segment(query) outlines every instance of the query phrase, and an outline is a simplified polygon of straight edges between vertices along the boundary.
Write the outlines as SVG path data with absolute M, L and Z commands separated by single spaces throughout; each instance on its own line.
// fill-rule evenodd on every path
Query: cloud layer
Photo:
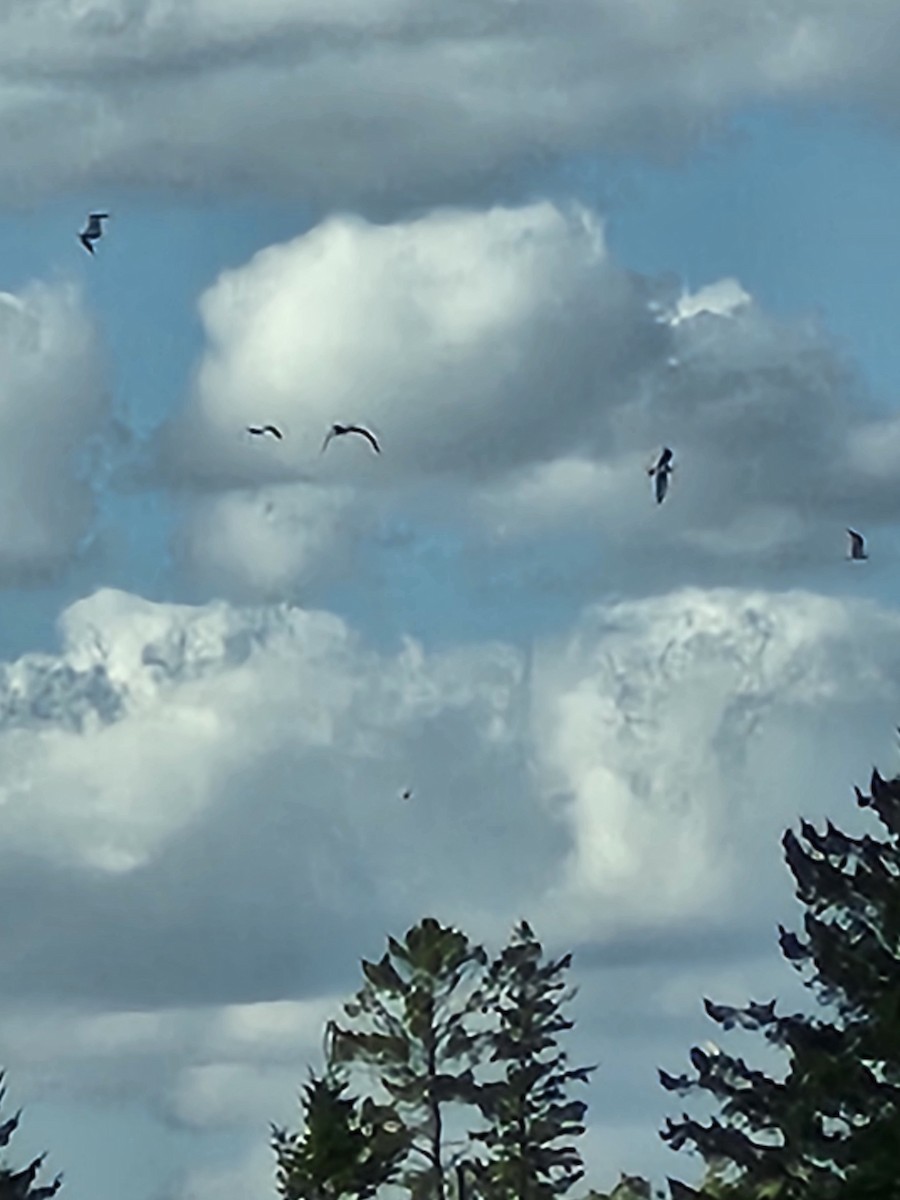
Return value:
M 340 3 L 231 0 L 47 0 L 7 5 L 0 21 L 1 194 L 26 202 L 38 193 L 89 182 L 96 188 L 136 184 L 193 192 L 260 189 L 326 208 L 429 204 L 478 198 L 512 176 L 564 157 L 613 149 L 671 159 L 717 130 L 731 109 L 743 103 L 828 97 L 864 103 L 890 121 L 897 120 L 896 32 L 890 0 L 861 0 L 851 8 L 837 0 L 781 0 L 761 6 L 723 6 L 714 0 L 619 0 L 599 6 L 590 0 L 562 0 L 550 10 L 540 1 L 471 0 L 454 6 L 398 0 Z
M 0 349 L 4 365 L 0 379 L 0 508 L 6 516 L 0 528 L 0 579 L 8 585 L 45 579 L 71 560 L 89 531 L 94 513 L 94 483 L 103 473 L 103 449 L 110 435 L 110 412 L 105 360 L 94 325 L 75 289 L 34 284 L 20 294 L 0 293 Z
M 429 653 L 413 642 L 376 652 L 337 617 L 294 609 L 155 605 L 123 593 L 100 592 L 64 612 L 60 655 L 27 655 L 0 677 L 0 904 L 8 915 L 0 971 L 6 1004 L 0 1017 L 0 1058 L 23 1075 L 22 1086 L 108 1102 L 140 1078 L 144 1099 L 165 1119 L 197 1129 L 245 1128 L 248 1103 L 272 1119 L 289 1119 L 305 1061 L 318 1052 L 322 1015 L 357 984 L 357 961 L 429 911 L 494 944 L 525 914 L 552 947 L 575 947 L 585 1020 L 578 1053 L 605 1066 L 592 1092 L 595 1127 L 624 1120 L 632 1170 L 660 1160 L 647 1114 L 665 1111 L 652 1079 L 655 1065 L 681 1062 L 689 1038 L 703 1037 L 699 994 L 739 1000 L 742 988 L 791 988 L 774 962 L 774 923 L 793 911 L 777 837 L 799 815 L 864 821 L 848 803 L 852 781 L 876 761 L 889 770 L 893 732 L 885 713 L 900 707 L 900 617 L 870 602 L 695 588 L 660 598 L 587 608 L 573 629 L 525 650 L 498 643 Z
M 386 540 L 412 519 L 529 563 L 535 544 L 548 564 L 563 539 L 580 544 L 583 566 L 613 578 L 618 592 L 638 593 L 680 583 L 741 583 L 843 565 L 846 525 L 864 528 L 890 519 L 900 498 L 900 486 L 884 464 L 894 425 L 816 321 L 774 319 L 733 279 L 719 280 L 689 294 L 673 280 L 637 275 L 611 258 L 596 214 L 545 202 L 522 207 L 442 211 L 387 226 L 339 216 L 221 276 L 199 302 L 207 340 L 185 408 L 158 438 L 158 468 L 168 482 L 207 493 L 203 501 L 187 502 L 178 558 L 193 577 L 237 600 L 296 595 L 295 588 L 337 569 L 363 538 Z M 675 448 L 676 471 L 663 509 L 654 504 L 646 469 L 662 442 Z M 321 455 L 322 436 L 335 420 L 366 423 L 382 440 L 380 457 L 359 438 L 335 439 Z M 284 441 L 250 439 L 243 427 L 253 421 L 273 421 L 284 430 Z

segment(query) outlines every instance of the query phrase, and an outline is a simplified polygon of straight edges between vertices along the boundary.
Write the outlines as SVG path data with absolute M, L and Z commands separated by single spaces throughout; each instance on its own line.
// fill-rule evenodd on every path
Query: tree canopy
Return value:
M 803 938 L 779 925 L 781 952 L 820 1003 L 824 1016 L 776 1012 L 776 1001 L 752 1002 L 741 1008 L 704 1001 L 707 1014 L 725 1030 L 737 1027 L 758 1032 L 787 1055 L 785 1078 L 777 1079 L 728 1054 L 691 1050 L 694 1076 L 659 1073 L 664 1088 L 685 1095 L 699 1090 L 715 1097 L 721 1113 L 706 1125 L 685 1115 L 681 1121 L 669 1120 L 662 1136 L 675 1149 L 693 1145 L 714 1169 L 701 1190 L 685 1189 L 681 1194 L 736 1200 L 885 1200 L 900 1194 L 900 954 L 900 780 L 887 782 L 875 771 L 869 797 L 856 789 L 859 806 L 872 810 L 885 831 L 881 838 L 848 836 L 827 820 L 824 832 L 801 820 L 798 834 L 789 828 L 782 839 L 785 857 L 805 912 Z

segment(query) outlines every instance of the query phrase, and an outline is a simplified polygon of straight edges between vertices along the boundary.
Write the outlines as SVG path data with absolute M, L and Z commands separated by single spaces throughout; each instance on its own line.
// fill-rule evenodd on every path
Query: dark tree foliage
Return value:
M 663 1197 L 661 1192 L 655 1193 L 651 1183 L 642 1177 L 638 1176 L 629 1176 L 623 1173 L 618 1182 L 609 1193 L 601 1193 L 593 1189 L 586 1195 L 585 1200 L 653 1200 L 657 1197 Z
M 284 1200 L 338 1200 L 346 1196 L 361 1200 L 374 1196 L 378 1188 L 394 1179 L 408 1148 L 406 1132 L 393 1109 L 365 1100 L 361 1105 L 344 1095 L 348 1084 L 332 1076 L 318 1077 L 311 1072 L 301 1099 L 304 1120 L 301 1132 L 289 1135 L 284 1129 L 272 1126 L 272 1144 L 277 1160 L 277 1190 Z
M 501 1065 L 502 1078 L 481 1087 L 476 1101 L 489 1127 L 472 1135 L 489 1150 L 489 1160 L 477 1173 L 484 1194 L 494 1200 L 547 1200 L 563 1194 L 584 1175 L 581 1156 L 571 1140 L 584 1133 L 585 1102 L 568 1098 L 572 1083 L 586 1083 L 594 1067 L 569 1068 L 567 1054 L 558 1045 L 559 1035 L 573 1027 L 574 1022 L 563 1015 L 563 1006 L 575 995 L 563 978 L 571 963 L 571 955 L 545 962 L 543 948 L 524 920 L 515 930 L 509 944 L 490 965 L 487 976 L 486 1001 L 498 1024 L 490 1033 L 491 1062 Z
M 0 1169 L 0 1200 L 48 1200 L 55 1195 L 61 1186 L 63 1177 L 60 1172 L 50 1184 L 36 1186 L 37 1178 L 47 1154 L 42 1154 L 30 1162 L 24 1169 L 16 1171 L 4 1164 Z M 0 1148 L 6 1149 L 19 1124 L 22 1113 L 21 1108 L 16 1114 L 0 1123 Z M 0 1102 L 5 1098 L 6 1090 L 5 1086 L 0 1086 Z M 0 1085 L 5 1077 L 5 1072 L 0 1071 Z
M 427 1196 L 445 1200 L 447 1162 L 444 1117 L 447 1104 L 474 1102 L 477 1092 L 472 1067 L 476 1064 L 484 1037 L 473 1028 L 471 1017 L 482 1010 L 483 996 L 478 983 L 488 957 L 482 948 L 471 944 L 465 935 L 428 917 L 407 932 L 404 942 L 388 938 L 388 950 L 378 963 L 362 961 L 366 983 L 354 999 L 343 1007 L 355 1025 L 344 1029 L 332 1021 L 329 1026 L 331 1066 L 364 1065 L 374 1070 L 375 1079 L 396 1107 L 409 1133 L 411 1154 L 419 1157 L 405 1170 L 402 1181 L 414 1198 Z
M 782 952 L 830 1014 L 826 1021 L 799 1013 L 777 1016 L 774 1001 L 737 1008 L 705 1002 L 707 1014 L 725 1029 L 737 1027 L 761 1032 L 769 1042 L 788 1052 L 789 1068 L 782 1082 L 750 1068 L 741 1058 L 692 1050 L 695 1077 L 659 1074 L 664 1088 L 684 1094 L 703 1090 L 717 1099 L 722 1114 L 706 1125 L 694 1120 L 669 1121 L 661 1136 L 676 1150 L 686 1145 L 696 1148 L 708 1162 L 727 1165 L 702 1190 L 686 1189 L 672 1196 L 726 1197 L 741 1200 L 894 1200 L 900 1196 L 900 779 L 888 783 L 873 771 L 870 797 L 857 790 L 858 804 L 872 809 L 886 831 L 884 839 L 849 837 L 827 821 L 824 833 L 802 820 L 799 835 L 788 829 L 782 843 L 804 913 L 805 940 L 779 926 Z

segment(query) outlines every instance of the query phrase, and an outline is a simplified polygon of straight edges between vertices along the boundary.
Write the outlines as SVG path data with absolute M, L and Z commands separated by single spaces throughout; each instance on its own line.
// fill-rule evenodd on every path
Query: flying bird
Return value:
M 655 496 L 658 504 L 662 503 L 667 493 L 669 485 L 669 477 L 674 468 L 672 461 L 673 451 L 668 447 L 663 447 L 661 454 L 655 464 L 648 468 L 648 474 L 655 477 Z
M 279 428 L 271 424 L 267 424 L 263 426 L 250 426 L 246 427 L 249 434 L 256 436 L 262 436 L 269 434 L 282 441 L 283 435 Z
M 370 444 L 376 453 L 380 453 L 380 447 L 375 437 L 371 432 L 364 428 L 356 425 L 347 425 L 333 424 L 324 441 L 320 453 L 324 452 L 332 438 L 352 433 L 357 434 L 365 438 Z
M 850 548 L 849 559 L 858 561 L 862 560 L 866 560 L 868 556 L 865 550 L 865 540 L 863 536 L 855 530 L 848 528 L 846 531 L 850 539 Z
M 401 795 L 401 799 L 406 800 L 410 800 L 413 795 L 412 788 L 407 788 L 402 791 Z
M 92 243 L 100 239 L 103 235 L 102 221 L 108 218 L 109 214 L 105 213 L 91 213 L 88 218 L 88 222 L 84 230 L 78 234 L 78 238 L 86 250 L 92 255 L 95 253 Z

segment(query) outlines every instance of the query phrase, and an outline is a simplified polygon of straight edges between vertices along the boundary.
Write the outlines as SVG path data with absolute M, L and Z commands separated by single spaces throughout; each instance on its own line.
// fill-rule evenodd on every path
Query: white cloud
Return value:
M 212 491 L 247 490 L 224 498 L 186 499 L 187 529 L 179 537 L 179 558 L 194 579 L 237 600 L 289 596 L 335 569 L 360 536 L 427 511 L 435 529 L 455 529 L 486 545 L 579 533 L 585 548 L 602 545 L 615 560 L 618 586 L 627 590 L 638 580 L 746 582 L 745 565 L 782 572 L 788 565 L 839 562 L 846 525 L 883 521 L 897 497 L 894 477 L 866 461 L 867 445 L 879 436 L 884 415 L 814 321 L 776 321 L 730 278 L 679 295 L 672 282 L 629 274 L 609 257 L 598 217 L 542 203 L 521 208 L 439 212 L 390 226 L 337 217 L 221 276 L 200 301 L 208 342 L 185 407 L 158 439 L 159 466 L 170 481 Z M 662 442 L 675 448 L 676 469 L 664 510 L 654 504 L 646 468 Z M 382 440 L 381 456 L 359 438 L 335 439 L 321 455 L 322 435 L 334 420 L 366 423 Z M 286 431 L 283 443 L 252 441 L 242 431 L 248 420 L 275 421 Z
M 413 641 L 392 652 L 367 649 L 340 619 L 297 609 L 165 606 L 106 591 L 73 605 L 61 622 L 65 645 L 60 657 L 29 655 L 7 669 L 3 682 L 1 856 L 12 865 L 23 854 L 57 872 L 91 872 L 94 905 L 117 893 L 121 919 L 164 929 L 177 895 L 200 912 L 233 903 L 250 932 L 301 895 L 310 921 L 343 923 L 364 893 L 373 921 L 413 918 L 422 906 L 449 906 L 456 919 L 502 927 L 522 900 L 563 920 L 564 937 L 590 938 L 691 920 L 710 908 L 725 914 L 750 843 L 772 862 L 779 829 L 791 817 L 791 787 L 812 769 L 829 796 L 843 796 L 860 745 L 883 746 L 884 711 L 898 701 L 900 626 L 897 616 L 868 603 L 807 595 L 688 590 L 657 599 L 590 608 L 575 628 L 537 647 L 532 657 L 501 643 L 427 653 Z M 145 911 L 163 877 L 169 897 L 166 913 Z M 503 874 L 490 873 L 498 838 L 509 858 Z M 273 873 L 265 899 L 255 893 L 269 857 Z M 822 751 L 815 730 L 840 724 Z M 284 855 L 296 872 L 274 885 Z
M 472 0 L 452 6 L 406 0 L 272 2 L 172 0 L 49 0 L 5 6 L 0 25 L 0 129 L 0 182 L 4 194 L 20 199 L 90 179 L 96 188 L 137 183 L 189 190 L 263 188 L 326 208 L 470 198 L 535 161 L 604 150 L 634 150 L 670 159 L 710 133 L 741 103 L 815 98 L 827 92 L 831 100 L 862 101 L 896 121 L 896 38 L 890 18 L 892 0 L 805 0 L 757 6 L 723 5 L 715 0 L 620 0 L 599 6 L 590 0 L 560 0 L 551 14 L 537 1 Z
M 0 348 L 4 364 L 0 380 L 0 509 L 6 514 L 0 530 L 0 576 L 12 585 L 47 576 L 71 560 L 90 527 L 94 509 L 92 486 L 85 476 L 89 451 L 101 456 L 109 410 L 105 371 L 96 333 L 76 290 L 33 283 L 18 295 L 0 293 Z
M 335 217 L 291 242 L 259 252 L 245 267 L 224 273 L 199 303 L 208 343 L 187 408 L 171 432 L 166 449 L 184 474 L 241 484 L 266 481 L 275 472 L 320 482 L 350 481 L 367 486 L 429 472 L 495 473 L 498 465 L 531 459 L 537 443 L 573 444 L 579 435 L 570 422 L 583 410 L 601 377 L 610 379 L 618 396 L 655 331 L 640 288 L 607 258 L 600 223 L 581 208 L 567 213 L 545 203 L 517 209 L 494 208 L 485 212 L 440 211 L 407 223 L 380 227 L 352 217 Z M 384 454 L 380 459 L 359 439 L 336 440 L 321 457 L 321 441 L 334 420 L 367 423 L 382 439 Z M 273 448 L 245 444 L 234 434 L 249 419 L 270 420 L 285 427 L 285 442 Z
M 574 627 L 538 644 L 532 654 L 499 642 L 431 652 L 413 642 L 377 652 L 332 615 L 289 609 L 159 605 L 105 590 L 72 606 L 61 619 L 62 651 L 9 664 L 0 682 L 1 906 L 7 915 L 1 971 L 0 1060 L 28 1076 L 29 1089 L 98 1098 L 140 1094 L 161 1118 L 202 1131 L 249 1129 L 253 1119 L 293 1121 L 296 1089 L 320 1052 L 323 1021 L 356 985 L 358 957 L 378 955 L 385 938 L 431 913 L 494 945 L 525 915 L 552 948 L 576 947 L 578 979 L 611 1016 L 606 1034 L 587 1020 L 583 1059 L 605 1063 L 591 1094 L 598 1126 L 613 1107 L 625 1123 L 663 1102 L 653 1083 L 653 1065 L 677 1066 L 703 1018 L 690 996 L 763 978 L 747 963 L 774 939 L 775 920 L 791 920 L 790 890 L 777 839 L 798 814 L 864 824 L 850 790 L 875 761 L 888 771 L 900 690 L 900 616 L 869 602 L 794 593 L 689 590 L 653 599 L 589 607 Z M 234 1144 L 261 1147 L 263 1127 Z M 639 980 L 647 1005 L 625 1003 Z M 615 1049 L 609 1028 L 623 1033 L 625 1049 Z
M 188 577 L 205 594 L 225 595 L 240 601 L 275 601 L 301 592 L 313 580 L 320 581 L 349 564 L 349 550 L 363 531 L 364 514 L 353 510 L 351 488 L 318 488 L 304 483 L 207 495 L 189 501 L 185 522 L 177 536 L 176 556 Z

